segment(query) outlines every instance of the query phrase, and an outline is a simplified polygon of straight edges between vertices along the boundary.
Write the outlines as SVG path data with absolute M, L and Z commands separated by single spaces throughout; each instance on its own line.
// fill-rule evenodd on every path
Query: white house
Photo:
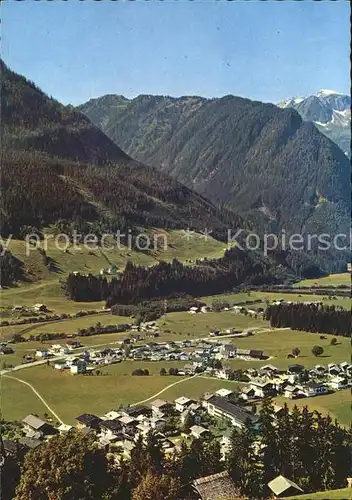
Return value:
M 185 410 L 194 402 L 193 400 L 188 398 L 184 396 L 181 396 L 175 400 L 175 406 L 176 410 L 182 413 Z
M 203 405 L 207 410 L 210 415 L 219 418 L 223 418 L 229 420 L 233 426 L 239 427 L 243 427 L 248 420 L 252 422 L 255 426 L 258 419 L 251 414 L 246 412 L 239 406 L 229 401 L 225 398 L 220 397 L 215 395 L 211 396 L 203 401 Z
M 244 400 L 246 401 L 257 398 L 256 397 L 256 395 L 254 389 L 249 387 L 247 387 L 242 389 L 240 397 Z
M 155 430 L 157 431 L 161 431 L 165 429 L 166 423 L 167 423 L 165 419 L 160 417 L 153 417 L 149 420 L 150 424 L 150 427 Z
M 329 391 L 325 384 L 313 382 L 308 382 L 306 383 L 300 387 L 300 393 L 307 397 L 311 397 L 325 394 Z
M 339 390 L 347 387 L 348 386 L 347 381 L 348 380 L 344 377 L 337 376 L 332 378 L 331 378 L 328 384 L 332 389 Z
M 294 399 L 298 397 L 300 392 L 299 388 L 296 386 L 289 385 L 285 387 L 284 392 L 284 397 L 292 399 Z
M 194 306 L 190 308 L 189 311 L 191 314 L 195 314 L 199 312 L 199 308 Z
M 193 425 L 195 426 L 190 427 L 190 431 L 193 436 L 197 439 L 204 438 L 208 436 L 210 434 L 208 430 L 202 426 L 198 425 Z
M 215 392 L 216 395 L 221 397 L 228 398 L 234 394 L 233 391 L 230 390 L 225 388 L 221 388 Z
M 234 358 L 236 357 L 237 349 L 235 345 L 233 344 L 225 344 L 220 347 L 219 357 L 223 359 L 229 359 Z
M 54 367 L 55 369 L 60 370 L 64 370 L 67 365 L 66 366 L 65 362 L 61 361 L 57 361 L 56 363 L 55 361 Z
M 48 357 L 49 353 L 47 349 L 40 349 L 36 350 L 36 352 L 35 356 L 37 357 L 41 357 L 44 358 Z
M 113 410 L 103 415 L 102 420 L 114 420 L 122 416 L 117 412 Z
M 87 369 L 87 364 L 86 362 L 82 360 L 78 360 L 73 364 L 71 365 L 70 370 L 71 374 L 76 374 L 85 373 Z
M 46 305 L 38 303 L 33 306 L 33 310 L 37 312 L 46 312 L 47 310 L 47 309 Z
M 58 428 L 58 430 L 60 434 L 64 434 L 68 432 L 72 429 L 73 429 L 73 426 L 65 424 L 61 424 Z
M 255 394 L 255 396 L 262 398 L 271 393 L 273 389 L 273 385 L 271 382 L 267 381 L 263 381 L 258 379 L 259 380 L 254 380 L 250 381 L 250 388 L 254 390 Z
M 211 308 L 208 306 L 202 306 L 201 308 L 201 312 L 204 313 L 206 313 L 211 311 Z
M 231 368 L 225 367 L 224 368 L 218 369 L 215 373 L 216 377 L 221 379 L 228 380 L 230 375 L 232 372 Z

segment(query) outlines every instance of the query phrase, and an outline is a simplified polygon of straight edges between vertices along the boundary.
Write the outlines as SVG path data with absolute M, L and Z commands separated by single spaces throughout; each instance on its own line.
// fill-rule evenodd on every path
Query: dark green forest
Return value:
M 334 306 L 330 306 L 322 304 L 313 304 L 296 303 L 290 304 L 269 305 L 266 311 L 266 319 L 269 320 L 271 325 L 277 328 L 289 327 L 296 330 L 303 330 L 309 332 L 313 332 L 326 333 L 348 337 L 351 335 L 351 312 L 342 308 Z

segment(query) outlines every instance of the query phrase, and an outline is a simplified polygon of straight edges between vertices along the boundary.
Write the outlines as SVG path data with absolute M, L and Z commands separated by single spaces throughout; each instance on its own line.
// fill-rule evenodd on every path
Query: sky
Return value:
M 80 104 L 91 98 L 107 94 L 121 94 L 127 97 L 133 97 L 139 94 L 192 95 L 215 97 L 232 94 L 266 102 L 276 102 L 292 96 L 303 96 L 315 93 L 320 89 L 331 89 L 345 93 L 350 93 L 349 64 L 349 3 L 344 0 L 330 1 L 282 1 L 236 0 L 232 2 L 199 0 L 134 1 L 56 0 L 5 0 L 1 5 L 2 29 L 2 57 L 10 68 L 32 80 L 48 94 L 67 104 Z

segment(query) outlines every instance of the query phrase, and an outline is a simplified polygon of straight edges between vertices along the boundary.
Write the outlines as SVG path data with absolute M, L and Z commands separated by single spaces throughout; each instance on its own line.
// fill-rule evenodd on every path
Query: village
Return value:
M 167 457 L 179 451 L 182 441 L 189 445 L 192 440 L 218 440 L 223 461 L 231 446 L 230 438 L 234 429 L 243 429 L 249 422 L 258 433 L 257 447 L 261 447 L 259 435 L 260 427 L 256 403 L 265 396 L 272 396 L 283 392 L 286 397 L 308 397 L 330 391 L 336 387 L 337 380 L 344 379 L 351 385 L 351 375 L 352 365 L 346 362 L 339 365 L 317 366 L 309 372 L 309 379 L 324 378 L 328 383 L 318 383 L 314 382 L 298 383 L 303 369 L 301 365 L 291 365 L 285 374 L 272 365 L 265 365 L 259 370 L 248 370 L 249 384 L 239 391 L 222 388 L 212 393 L 206 393 L 198 399 L 181 396 L 172 401 L 157 399 L 152 400 L 146 404 L 138 404 L 112 409 L 102 415 L 84 413 L 76 416 L 76 426 L 54 423 L 50 417 L 44 420 L 33 414 L 27 415 L 22 422 L 22 436 L 18 443 L 26 450 L 35 449 L 55 435 L 68 433 L 75 429 L 86 435 L 93 436 L 98 445 L 118 464 L 123 460 L 130 459 L 132 451 L 140 438 L 144 443 L 152 432 Z M 289 493 L 301 494 L 304 492 L 294 482 L 281 475 L 271 481 L 268 486 L 277 498 L 285 496 Z M 226 472 L 203 478 L 216 484 L 228 481 L 228 476 Z M 284 408 L 274 403 L 272 418 L 274 425 Z M 4 442 L 5 451 L 9 454 L 17 447 L 7 438 Z M 194 485 L 199 494 L 200 499 L 209 497 L 202 495 L 202 480 L 197 480 Z M 207 368 L 204 373 L 220 377 L 221 369 L 214 374 Z
M 69 419 L 57 420 L 54 415 L 33 412 L 17 421 L 19 432 L 17 441 L 25 451 L 36 449 L 56 435 L 65 435 L 76 430 L 92 437 L 97 444 L 118 465 L 124 460 L 129 460 L 139 439 L 146 443 L 151 433 L 155 436 L 165 456 L 173 457 L 184 443 L 189 447 L 195 439 L 208 443 L 215 441 L 219 444 L 223 463 L 231 446 L 231 436 L 234 430 L 244 429 L 249 422 L 257 435 L 256 447 L 261 450 L 259 414 L 266 397 L 273 398 L 273 425 L 286 410 L 286 402 L 290 412 L 297 400 L 307 401 L 309 408 L 314 407 L 314 401 L 323 399 L 327 402 L 335 393 L 344 394 L 352 385 L 352 363 L 345 359 L 344 353 L 336 357 L 312 355 L 312 348 L 319 337 L 322 345 L 334 355 L 334 349 L 339 348 L 341 339 L 315 335 L 304 345 L 302 333 L 298 339 L 287 329 L 275 329 L 263 321 L 263 300 L 250 299 L 228 307 L 225 300 L 209 305 L 193 306 L 175 316 L 168 312 L 161 320 L 136 322 L 134 317 L 126 317 L 126 324 L 96 326 L 88 317 L 84 327 L 74 333 L 63 325 L 60 334 L 45 339 L 24 337 L 20 343 L 5 340 L 0 347 L 0 353 L 4 355 L 19 351 L 18 359 L 22 364 L 12 367 L 8 365 L 5 373 L 11 377 L 11 370 L 34 367 L 30 370 L 45 370 L 45 377 L 55 381 L 56 387 L 64 393 L 68 386 L 81 387 L 81 381 L 100 383 L 104 393 L 105 380 L 109 385 L 123 377 L 131 390 L 131 398 L 124 396 L 115 406 L 108 394 L 103 398 L 104 404 L 91 407 L 83 402 L 79 407 L 81 414 L 74 413 Z M 232 484 L 226 471 L 195 480 L 193 485 L 199 499 L 208 498 L 204 493 L 206 488 L 218 488 L 229 492 Z M 267 485 L 276 498 L 303 494 L 302 490 L 290 477 L 276 476 Z M 154 395 L 141 401 L 134 394 L 139 383 L 154 384 L 157 378 Z M 169 330 L 172 318 L 179 322 L 185 321 L 186 327 L 180 334 Z M 276 342 L 282 343 L 287 334 L 292 336 L 278 357 L 271 346 Z M 6 453 L 10 455 L 17 445 L 10 438 L 3 441 Z M 44 304 L 36 304 L 36 310 L 42 314 L 50 309 Z M 175 391 L 167 390 L 182 381 L 186 384 Z M 190 334 L 192 323 L 203 325 Z M 200 389 L 191 390 L 198 380 Z M 273 303 L 281 304 L 283 300 L 277 297 Z M 31 343 L 32 350 L 25 350 L 25 345 Z

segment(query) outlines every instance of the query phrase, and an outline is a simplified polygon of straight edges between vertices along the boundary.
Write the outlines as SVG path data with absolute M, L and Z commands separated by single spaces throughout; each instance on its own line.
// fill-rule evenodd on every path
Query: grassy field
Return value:
M 84 317 L 53 321 L 20 325 L 15 325 L 5 326 L 0 328 L 0 338 L 2 340 L 11 338 L 16 333 L 21 333 L 23 337 L 28 338 L 32 335 L 37 335 L 43 333 L 61 333 L 72 334 L 77 333 L 77 330 L 94 326 L 99 322 L 104 326 L 124 324 L 133 322 L 130 317 L 114 315 L 110 313 L 100 313 L 84 316 Z
M 77 333 L 78 329 L 88 328 L 95 325 L 99 322 L 103 326 L 124 324 L 134 322 L 129 317 L 114 315 L 110 313 L 100 314 L 90 315 L 79 318 L 68 319 L 60 322 L 50 322 L 40 325 L 41 324 L 34 325 L 30 332 L 26 333 L 27 338 L 31 334 L 37 335 L 41 333 L 65 333 L 70 334 Z
M 232 388 L 238 384 L 234 382 L 199 377 L 188 379 L 172 376 L 159 376 L 160 368 L 183 367 L 184 362 L 138 362 L 126 361 L 119 364 L 101 368 L 103 375 L 97 376 L 72 376 L 69 372 L 62 373 L 46 365 L 23 370 L 12 375 L 32 384 L 35 388 L 53 409 L 66 423 L 74 423 L 75 416 L 84 412 L 90 412 L 101 415 L 112 409 L 116 409 L 121 404 L 132 404 L 150 397 L 174 382 L 180 383 L 162 393 L 161 398 L 169 400 L 173 400 L 182 395 L 198 398 L 206 392 L 213 392 L 223 387 Z M 26 386 L 17 381 L 3 377 L 2 382 L 2 410 L 4 418 L 10 420 L 21 419 L 30 412 L 42 415 L 46 410 L 44 406 L 31 390 Z M 146 377 L 138 377 L 130 375 L 135 368 L 149 369 L 150 375 Z
M 1 401 L 2 417 L 6 420 L 21 420 L 30 413 L 36 414 L 43 418 L 45 413 L 49 413 L 45 406 L 29 387 L 15 380 L 14 380 L 3 377 L 1 379 Z
M 71 272 L 75 271 L 86 273 L 98 274 L 100 270 L 115 264 L 119 270 L 123 270 L 128 260 L 140 265 L 146 266 L 155 265 L 161 260 L 170 260 L 177 257 L 180 261 L 195 260 L 199 258 L 217 258 L 222 256 L 225 248 L 224 244 L 210 237 L 206 241 L 202 235 L 194 234 L 189 242 L 186 238 L 183 231 L 171 230 L 173 231 L 157 231 L 166 237 L 167 246 L 155 250 L 151 250 L 147 253 L 130 250 L 126 247 L 107 249 L 90 249 L 83 246 L 78 248 L 70 247 L 67 252 L 56 247 L 53 238 L 47 241 L 46 246 L 42 243 L 47 255 L 56 267 L 56 272 L 49 272 L 42 255 L 39 250 L 33 246 L 26 252 L 25 241 L 11 240 L 8 247 L 11 252 L 22 262 L 25 281 L 15 286 L 0 291 L 0 319 L 11 319 L 12 315 L 11 309 L 15 305 L 33 306 L 37 302 L 45 303 L 49 309 L 56 313 L 74 313 L 82 310 L 101 309 L 105 302 L 76 303 L 65 298 L 61 290 L 60 281 Z M 157 236 L 159 242 L 164 241 Z M 155 236 L 151 235 L 152 243 Z
M 11 374 L 32 384 L 41 395 L 59 416 L 67 423 L 74 423 L 75 416 L 84 412 L 89 412 L 101 415 L 112 409 L 116 409 L 121 404 L 132 404 L 150 398 L 174 382 L 178 384 L 164 391 L 159 397 L 171 401 L 183 395 L 197 399 L 207 392 L 214 392 L 221 388 L 234 388 L 239 384 L 235 382 L 220 380 L 202 376 L 189 379 L 172 376 L 159 376 L 160 368 L 182 367 L 185 363 L 177 362 L 138 362 L 127 361 L 101 369 L 103 375 L 97 376 L 72 376 L 69 372 L 62 373 L 50 367 L 44 366 L 35 367 Z M 3 377 L 2 382 L 2 409 L 4 418 L 9 420 L 22 419 L 27 413 L 32 412 L 42 415 L 46 410 L 40 401 L 28 387 L 17 381 Z M 316 410 L 324 414 L 329 413 L 343 425 L 347 426 L 351 425 L 351 397 L 350 390 L 343 390 L 330 395 L 299 399 L 294 401 L 281 397 L 276 398 L 276 403 L 282 405 L 286 402 L 291 408 L 295 404 L 300 407 L 308 406 L 310 410 Z M 130 375 L 135 368 L 149 369 L 150 374 L 146 377 L 138 377 Z
M 105 375 L 97 376 L 74 376 L 66 372 L 60 372 L 51 367 L 41 366 L 14 372 L 13 375 L 32 384 L 41 395 L 65 423 L 74 424 L 76 416 L 82 413 L 89 412 L 101 415 L 112 409 L 116 409 L 122 404 L 132 404 L 152 396 L 169 384 L 179 381 L 181 377 L 169 376 L 160 376 L 159 372 L 162 367 L 169 368 L 181 365 L 178 363 L 124 362 L 101 369 Z M 14 380 L 2 377 L 2 410 L 3 418 L 10 420 L 23 419 L 29 412 L 48 411 L 38 407 L 38 399 L 28 387 Z M 137 368 L 148 368 L 152 375 L 144 377 L 131 376 L 131 371 Z
M 259 307 L 266 308 L 266 302 L 272 302 L 279 299 L 284 299 L 285 301 L 300 302 L 322 302 L 328 305 L 337 305 L 349 310 L 352 305 L 352 301 L 350 297 L 337 297 L 334 299 L 325 296 L 313 294 L 285 293 L 275 292 L 258 292 L 253 291 L 246 293 L 223 294 L 219 295 L 202 297 L 199 299 L 210 305 L 215 300 L 226 300 L 232 305 L 249 301 L 259 300 L 261 301 L 251 305 L 251 304 L 246 305 L 247 308 L 257 309 Z
M 310 398 L 304 398 L 295 400 L 291 400 L 287 398 L 281 397 L 276 398 L 276 403 L 282 406 L 285 402 L 291 409 L 295 404 L 300 408 L 306 406 L 308 406 L 310 410 L 315 410 L 323 414 L 330 414 L 332 418 L 336 418 L 342 425 L 350 427 L 352 423 L 351 392 L 350 389 L 344 389 L 328 395 L 317 396 Z
M 105 305 L 105 301 L 91 302 L 75 302 L 67 298 L 63 295 L 59 281 L 56 279 L 50 279 L 31 284 L 23 284 L 4 290 L 0 290 L 0 309 L 1 319 L 10 320 L 13 316 L 11 312 L 12 307 L 18 305 L 30 307 L 37 303 L 43 303 L 53 312 L 59 314 L 67 313 L 72 314 L 82 311 L 91 310 L 101 310 Z
M 224 330 L 231 327 L 241 329 L 252 327 L 262 327 L 267 326 L 267 323 L 261 319 L 256 319 L 249 316 L 240 315 L 230 311 L 226 311 L 219 313 L 207 313 L 191 314 L 188 312 L 182 312 L 168 313 L 167 316 L 158 320 L 158 326 L 163 331 L 169 331 L 185 337 L 190 336 L 207 336 L 212 328 L 218 328 Z
M 326 336 L 326 339 L 321 340 L 319 334 L 287 329 L 271 330 L 254 332 L 254 335 L 247 337 L 241 337 L 231 340 L 238 348 L 263 350 L 265 355 L 271 356 L 270 363 L 275 365 L 279 368 L 284 368 L 295 362 L 302 364 L 307 367 L 311 367 L 317 364 L 327 364 L 331 362 L 336 362 L 349 361 L 351 351 L 349 338 L 338 337 L 338 343 L 335 347 L 330 345 L 331 336 Z M 242 368 L 251 366 L 258 367 L 267 363 L 269 361 L 250 361 L 234 360 L 230 363 L 235 367 Z M 324 351 L 323 355 L 317 358 L 310 352 L 315 344 L 323 347 Z M 291 352 L 294 347 L 298 347 L 301 351 L 299 357 L 294 360 L 287 358 L 287 354 Z
M 328 276 L 317 279 L 310 279 L 302 280 L 294 286 L 324 286 L 322 287 L 329 286 L 347 285 L 351 286 L 351 273 L 343 273 L 339 274 L 332 274 Z
M 352 499 L 352 488 L 346 488 L 344 489 L 332 490 L 314 493 L 311 493 L 307 495 L 301 495 L 294 497 L 285 497 L 285 500 L 347 500 Z
M 161 334 L 157 341 L 163 341 L 207 337 L 212 328 L 218 328 L 224 330 L 231 327 L 241 329 L 254 328 L 254 335 L 247 337 L 239 337 L 227 340 L 236 344 L 238 348 L 263 350 L 265 355 L 271 358 L 271 362 L 282 368 L 286 367 L 293 362 L 287 356 L 295 346 L 302 350 L 297 361 L 306 366 L 311 367 L 318 363 L 341 362 L 350 359 L 351 349 L 347 338 L 339 337 L 337 346 L 330 346 L 331 335 L 322 341 L 319 334 L 287 329 L 270 329 L 268 322 L 228 311 L 218 313 L 192 314 L 185 312 L 169 313 L 157 321 Z M 27 325 L 20 325 L 27 330 L 24 336 L 36 335 L 42 333 L 76 333 L 78 328 L 86 328 L 100 322 L 104 325 L 127 323 L 131 321 L 129 317 L 114 316 L 110 314 L 101 314 L 72 319 L 54 323 Z M 15 353 L 11 355 L 0 355 L 0 361 L 13 364 L 20 364 L 24 354 L 32 354 L 35 349 L 54 343 L 67 343 L 64 339 L 56 341 L 48 341 L 43 344 L 38 342 L 29 342 L 14 345 Z M 87 347 L 95 345 L 104 346 L 118 341 L 130 333 L 124 332 L 117 334 L 104 334 L 81 338 L 82 343 Z M 247 368 L 251 366 L 260 366 L 267 361 L 252 361 L 234 360 L 230 363 L 236 368 Z M 16 327 L 3 327 L 0 331 L 2 338 L 21 330 Z M 324 354 L 318 359 L 313 356 L 311 352 L 314 345 L 321 345 L 324 349 Z

